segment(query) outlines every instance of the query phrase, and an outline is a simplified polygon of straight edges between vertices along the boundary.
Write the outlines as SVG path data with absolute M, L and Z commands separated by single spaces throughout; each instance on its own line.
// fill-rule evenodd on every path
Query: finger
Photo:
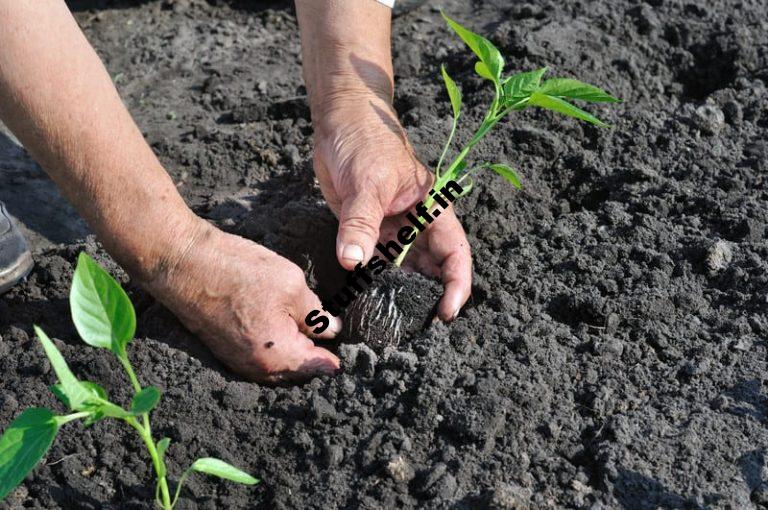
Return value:
M 313 165 L 315 170 L 315 174 L 322 193 L 330 209 L 338 216 L 341 202 L 336 192 L 328 169 L 319 154 L 316 150 L 314 157 L 314 161 Z
M 444 284 L 445 292 L 438 308 L 438 316 L 445 321 L 451 321 L 457 316 L 462 306 L 466 303 L 471 291 L 472 269 L 472 262 L 470 248 L 463 229 L 451 207 L 439 219 L 427 233 L 429 237 L 429 249 L 441 269 L 441 278 Z
M 315 293 L 308 288 L 306 288 L 296 301 L 295 312 L 291 314 L 296 321 L 301 332 L 311 338 L 328 339 L 332 339 L 341 331 L 342 325 L 341 320 L 325 310 L 320 300 Z
M 339 229 L 337 239 L 337 257 L 342 267 L 350 271 L 359 263 L 366 263 L 372 254 L 379 235 L 379 231 L 383 218 L 383 211 L 379 198 L 369 191 L 362 191 L 344 200 L 342 204 Z
M 436 264 L 433 256 L 428 250 L 428 243 L 423 247 L 414 247 L 409 255 L 405 260 L 401 268 L 406 272 L 418 272 L 426 276 L 438 279 L 441 277 L 442 271 L 440 265 Z
M 297 330 L 294 342 L 296 353 L 295 362 L 286 375 L 287 379 L 300 381 L 309 379 L 313 377 L 325 375 L 334 375 L 340 372 L 340 361 L 338 357 L 326 349 L 315 345 L 312 341 Z
M 434 174 L 428 170 L 425 166 L 416 159 L 415 155 L 410 154 L 410 160 L 402 165 L 402 171 L 406 173 L 401 179 L 396 196 L 394 197 L 386 214 L 397 214 L 410 211 L 415 204 L 419 201 L 423 201 L 431 189 L 435 180 Z
M 445 292 L 443 297 L 440 302 L 438 309 L 438 314 L 441 320 L 448 322 L 454 320 L 469 297 L 471 292 L 471 258 L 459 250 L 446 258 L 443 263 L 442 279 L 444 284 Z
M 255 366 L 251 366 L 246 374 L 258 380 L 267 382 L 294 381 L 301 381 L 322 375 L 332 375 L 338 372 L 340 368 L 340 361 L 336 356 L 326 349 L 316 346 L 309 338 L 299 331 L 293 318 L 286 314 L 284 324 L 275 328 L 270 336 L 271 340 L 262 341 L 256 348 L 266 350 L 255 357 L 257 361 Z

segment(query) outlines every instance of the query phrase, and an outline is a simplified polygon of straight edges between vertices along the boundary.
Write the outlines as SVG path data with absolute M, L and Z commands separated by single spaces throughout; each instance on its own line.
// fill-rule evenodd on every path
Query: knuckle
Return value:
M 344 217 L 341 227 L 344 230 L 351 231 L 371 237 L 375 237 L 378 225 L 374 225 L 374 221 L 370 216 L 355 215 Z
M 305 277 L 304 272 L 298 265 L 288 262 L 287 262 L 282 272 L 285 278 L 284 283 L 288 285 L 292 289 L 301 288 L 305 286 Z

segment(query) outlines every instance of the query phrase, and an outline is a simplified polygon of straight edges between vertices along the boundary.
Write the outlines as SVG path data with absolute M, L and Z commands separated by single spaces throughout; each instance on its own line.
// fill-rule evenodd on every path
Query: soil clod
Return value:
M 380 354 L 388 347 L 397 347 L 428 326 L 434 317 L 442 290 L 440 284 L 417 273 L 408 273 L 395 268 L 390 268 L 383 272 L 372 285 L 356 298 L 346 311 L 341 337 L 342 341 L 364 343 Z

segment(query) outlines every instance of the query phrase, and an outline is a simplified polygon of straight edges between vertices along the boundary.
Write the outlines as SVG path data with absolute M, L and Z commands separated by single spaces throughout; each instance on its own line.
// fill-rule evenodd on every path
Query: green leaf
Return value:
M 156 406 L 160 399 L 161 395 L 160 391 L 155 386 L 151 386 L 142 389 L 139 393 L 136 394 L 132 400 L 131 407 L 131 412 L 135 415 L 139 415 L 149 413 Z
M 478 57 L 485 67 L 482 74 L 476 66 L 476 71 L 483 77 L 499 83 L 500 77 L 504 67 L 504 60 L 499 51 L 491 42 L 479 35 L 465 28 L 450 18 L 443 12 L 440 13 L 449 25 Z M 483 74 L 486 70 L 487 74 Z
M 35 325 L 34 330 L 41 343 L 55 373 L 60 383 L 59 388 L 61 393 L 66 399 L 70 408 L 76 410 L 80 410 L 92 394 L 90 390 L 81 383 L 70 370 L 63 356 L 43 330 Z
M 84 427 L 88 427 L 92 425 L 98 421 L 106 417 L 106 414 L 100 409 L 94 411 L 88 416 L 84 419 L 83 423 Z
M 520 180 L 518 176 L 514 170 L 507 165 L 499 164 L 491 164 L 487 166 L 498 174 L 505 178 L 507 180 L 514 186 L 519 189 L 522 189 L 522 185 Z
M 454 160 L 451 164 L 447 169 L 445 175 L 441 176 L 440 180 L 435 185 L 435 189 L 438 189 L 443 185 L 450 180 L 456 180 L 467 166 L 466 155 L 465 155 L 459 160 Z
M 455 119 L 459 118 L 462 102 L 462 97 L 461 92 L 446 70 L 444 64 L 441 68 L 442 77 L 443 77 L 453 110 L 453 114 Z
M 554 78 L 546 81 L 541 85 L 539 92 L 552 96 L 554 96 L 591 102 L 621 102 L 621 101 L 595 86 L 574 79 L 564 78 Z
M 608 127 L 608 125 L 589 113 L 557 97 L 550 96 L 537 91 L 532 94 L 529 100 L 529 104 L 561 113 L 596 125 L 600 127 Z
M 477 74 L 481 77 L 488 80 L 495 81 L 495 79 L 493 75 L 486 65 L 482 61 L 477 61 L 474 67 Z
M 86 426 L 90 425 L 101 419 L 106 417 L 119 418 L 125 418 L 134 416 L 134 414 L 123 409 L 119 406 L 108 401 L 101 402 L 95 401 L 88 401 L 81 406 L 76 410 L 88 411 L 93 413 L 84 420 Z M 59 400 L 67 406 L 71 407 L 68 398 L 61 389 L 61 385 L 54 385 L 49 388 Z M 106 398 L 106 396 L 98 398 Z
M 49 386 L 49 390 L 55 395 L 57 399 L 61 402 L 67 407 L 71 409 L 72 407 L 70 400 L 64 392 L 61 384 L 56 384 Z
M 160 440 L 157 444 L 157 450 L 159 458 L 161 462 L 161 472 L 157 474 L 162 478 L 167 475 L 167 468 L 165 464 L 165 456 L 168 448 L 172 439 L 165 437 Z
M 502 86 L 504 97 L 505 104 L 511 105 L 519 102 L 527 98 L 540 87 L 541 79 L 548 69 L 547 66 L 536 70 L 520 73 L 509 77 L 505 80 Z
M 59 427 L 56 417 L 50 410 L 43 408 L 29 408 L 24 411 L 13 421 L 0 438 L 0 501 L 4 499 L 31 471 L 39 462 L 51 446 Z
M 110 402 L 105 402 L 89 406 L 89 408 L 94 414 L 93 422 L 106 417 L 119 418 L 125 418 L 134 416 L 134 413 L 126 411 L 126 410 L 119 406 Z
M 83 381 L 80 383 L 88 389 L 97 397 L 104 400 L 108 400 L 108 396 L 106 390 L 101 386 L 99 384 L 88 381 Z
M 164 459 L 168 448 L 171 442 L 170 438 L 165 437 L 158 441 L 157 446 L 158 455 L 159 455 L 161 459 Z
M 125 356 L 125 347 L 135 334 L 136 324 L 135 311 L 127 295 L 118 283 L 87 254 L 80 252 L 70 294 L 70 303 L 73 320 L 79 334 L 86 343 L 95 347 L 107 348 L 120 357 Z
M 81 404 L 76 407 L 72 406 L 70 399 L 64 390 L 62 384 L 51 385 L 50 389 L 59 400 L 67 406 L 79 411 L 90 411 L 92 414 L 84 419 L 84 425 L 89 426 L 97 421 L 106 417 L 123 418 L 134 416 L 133 414 L 108 401 L 108 396 L 106 390 L 98 384 L 83 380 L 80 384 L 88 394 Z
M 224 479 L 243 484 L 250 485 L 256 484 L 260 481 L 241 470 L 221 460 L 214 458 L 199 458 L 190 466 L 189 470 L 195 471 L 218 477 Z
M 81 381 L 80 384 L 90 391 L 93 396 L 106 400 L 108 399 L 106 391 L 99 385 L 95 383 L 86 381 Z M 62 384 L 56 384 L 49 387 L 52 392 L 62 403 L 68 407 L 73 408 L 69 399 L 63 389 Z

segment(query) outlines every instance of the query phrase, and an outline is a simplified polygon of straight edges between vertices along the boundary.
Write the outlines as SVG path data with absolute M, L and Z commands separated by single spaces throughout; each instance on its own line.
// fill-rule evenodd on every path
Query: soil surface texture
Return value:
M 553 75 L 583 78 L 626 100 L 619 106 L 588 108 L 613 126 L 604 130 L 532 109 L 516 114 L 477 147 L 476 159 L 513 164 L 525 180 L 521 193 L 490 172 L 457 207 L 475 254 L 473 293 L 468 305 L 451 326 L 438 323 L 380 352 L 360 342 L 338 345 L 346 372 L 299 386 L 268 387 L 246 382 L 229 373 L 164 308 L 130 282 L 93 239 L 42 172 L 8 136 L 0 135 L 0 196 L 30 237 L 37 266 L 26 282 L 0 298 L 0 425 L 3 429 L 26 406 L 61 408 L 47 388 L 55 377 L 30 329 L 37 322 L 53 337 L 80 378 L 101 382 L 121 403 L 129 399 L 127 384 L 111 354 L 82 345 L 70 321 L 67 298 L 76 255 L 86 249 L 122 281 L 137 306 L 139 330 L 129 352 L 142 382 L 163 388 L 164 398 L 154 415 L 155 434 L 173 439 L 168 458 L 172 481 L 196 456 L 217 456 L 244 468 L 264 481 L 253 489 L 194 475 L 179 502 L 182 509 L 255 508 L 626 508 L 764 508 L 768 503 L 768 312 L 768 246 L 766 242 L 768 149 L 768 6 L 766 1 L 606 0 L 568 1 L 434 0 L 394 19 L 395 105 L 420 158 L 434 166 L 450 126 L 450 108 L 438 74 L 442 62 L 464 90 L 464 125 L 476 127 L 490 98 L 488 88 L 473 72 L 473 59 L 440 19 L 439 8 L 493 40 L 516 71 L 549 65 Z M 101 56 L 138 124 L 195 211 L 223 228 L 261 242 L 299 263 L 325 299 L 345 283 L 333 256 L 336 226 L 311 173 L 312 129 L 300 72 L 300 45 L 292 5 L 282 2 L 171 0 L 142 2 L 72 1 L 80 25 Z M 105 421 L 86 429 L 67 424 L 44 461 L 0 508 L 150 508 L 154 493 L 147 456 L 134 433 L 120 423 Z

